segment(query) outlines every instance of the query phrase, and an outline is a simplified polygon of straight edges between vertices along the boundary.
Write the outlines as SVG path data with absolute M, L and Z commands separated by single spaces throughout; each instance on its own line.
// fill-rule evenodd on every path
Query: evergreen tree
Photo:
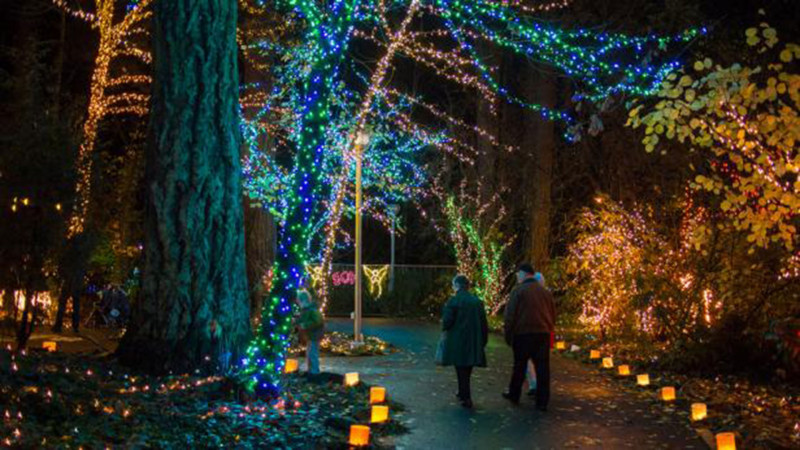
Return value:
M 154 4 L 153 39 L 154 76 L 145 180 L 146 197 L 144 262 L 140 297 L 134 305 L 131 325 L 119 348 L 119 354 L 123 362 L 157 371 L 170 370 L 179 371 L 202 367 L 212 370 L 224 369 L 239 353 L 249 337 L 248 317 L 249 313 L 245 261 L 239 154 L 237 49 L 236 42 L 237 3 L 223 0 L 176 0 Z

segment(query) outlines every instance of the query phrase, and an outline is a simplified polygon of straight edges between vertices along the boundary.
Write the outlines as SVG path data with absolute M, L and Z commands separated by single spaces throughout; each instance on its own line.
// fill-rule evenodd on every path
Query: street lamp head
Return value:
M 355 142 L 358 146 L 362 147 L 366 147 L 368 145 L 371 138 L 371 130 L 366 128 L 362 128 L 357 133 Z

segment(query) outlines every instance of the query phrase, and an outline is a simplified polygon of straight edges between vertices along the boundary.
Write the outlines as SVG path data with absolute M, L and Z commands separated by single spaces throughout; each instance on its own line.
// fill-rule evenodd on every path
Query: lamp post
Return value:
M 362 248 L 363 244 L 362 227 L 362 166 L 363 152 L 369 142 L 371 136 L 369 131 L 362 128 L 358 133 L 355 140 L 356 164 L 355 209 L 355 238 L 356 242 L 355 257 L 355 297 L 354 326 L 354 340 L 357 342 L 363 342 L 362 330 L 362 280 L 363 276 L 362 261 Z
M 393 292 L 395 276 L 395 235 L 397 216 L 401 206 L 394 204 L 396 205 L 390 205 L 389 210 L 391 217 L 390 253 L 390 267 L 388 289 L 389 293 Z

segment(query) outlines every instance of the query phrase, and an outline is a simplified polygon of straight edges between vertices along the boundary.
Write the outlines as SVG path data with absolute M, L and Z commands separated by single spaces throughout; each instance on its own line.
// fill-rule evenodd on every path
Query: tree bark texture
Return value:
M 264 299 L 268 294 L 263 279 L 275 261 L 276 230 L 274 218 L 266 209 L 260 207 L 252 206 L 250 197 L 243 195 L 246 261 L 246 268 L 250 301 L 250 316 L 251 324 L 255 324 L 260 320 Z M 245 84 L 259 82 L 271 87 L 270 80 L 265 75 L 248 64 L 243 64 L 243 80 Z M 258 144 L 260 148 L 272 150 L 274 146 L 272 140 L 264 135 Z M 265 26 L 262 24 L 253 24 L 247 21 L 240 23 L 240 27 L 246 27 Z M 247 145 L 242 145 L 242 157 L 246 157 L 249 149 Z M 242 111 L 246 118 L 250 112 L 246 109 Z
M 250 206 L 247 199 L 245 199 L 245 231 L 247 276 L 249 284 L 250 306 L 250 316 L 251 322 L 260 317 L 264 298 L 268 293 L 263 281 L 265 275 L 269 270 L 275 259 L 274 248 L 275 227 L 273 217 L 263 208 Z
M 140 297 L 133 305 L 132 322 L 119 350 L 121 361 L 153 371 L 180 371 L 201 368 L 213 371 L 225 368 L 241 354 L 249 336 L 249 304 L 246 278 L 240 161 L 238 104 L 237 46 L 236 42 L 237 2 L 223 0 L 173 0 L 155 2 L 153 28 L 154 77 L 145 174 L 146 197 L 144 262 Z
M 526 199 L 529 229 L 528 257 L 537 269 L 541 270 L 549 261 L 552 204 L 551 197 L 554 163 L 554 154 L 557 140 L 555 124 L 533 111 L 526 111 L 522 140 L 523 150 L 526 154 L 529 167 L 526 171 L 529 175 L 526 191 Z M 523 83 L 527 100 L 552 108 L 556 107 L 557 97 L 557 83 L 553 76 L 539 71 L 527 64 L 526 70 L 529 74 Z

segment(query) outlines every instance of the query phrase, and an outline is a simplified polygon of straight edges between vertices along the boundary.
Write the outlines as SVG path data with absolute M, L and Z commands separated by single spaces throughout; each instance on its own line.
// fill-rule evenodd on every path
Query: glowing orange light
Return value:
M 345 376 L 344 382 L 345 386 L 354 386 L 358 384 L 359 382 L 359 375 L 356 371 L 351 373 L 346 373 Z
M 626 376 L 630 375 L 630 369 L 628 365 L 622 365 L 618 366 L 618 374 L 621 376 Z
M 716 435 L 717 450 L 736 450 L 736 443 L 735 434 L 730 432 L 724 432 Z
M 388 421 L 389 413 L 389 407 L 384 405 L 374 405 L 371 409 L 371 423 L 377 423 L 384 422 Z
M 370 430 L 369 426 L 361 425 L 351 425 L 350 429 L 349 444 L 353 446 L 365 446 L 369 445 L 369 440 Z
M 42 343 L 42 348 L 48 351 L 49 352 L 55 352 L 57 349 L 57 342 L 53 341 L 46 341 Z
M 661 390 L 661 397 L 663 401 L 674 401 L 676 397 L 676 392 L 674 387 L 663 387 Z
M 299 363 L 297 359 L 291 358 L 287 358 L 286 361 L 284 371 L 286 373 L 292 373 L 297 371 L 299 367 Z
M 691 421 L 697 421 L 704 420 L 707 416 L 707 407 L 705 403 L 693 403 L 691 406 Z
M 640 386 L 648 386 L 650 383 L 649 375 L 647 374 L 641 374 L 637 375 L 637 384 Z
M 381 403 L 386 400 L 386 388 L 382 387 L 375 386 L 370 388 L 370 404 Z
M 608 369 L 610 369 L 614 367 L 613 358 L 609 357 L 605 357 L 602 361 L 602 367 Z

